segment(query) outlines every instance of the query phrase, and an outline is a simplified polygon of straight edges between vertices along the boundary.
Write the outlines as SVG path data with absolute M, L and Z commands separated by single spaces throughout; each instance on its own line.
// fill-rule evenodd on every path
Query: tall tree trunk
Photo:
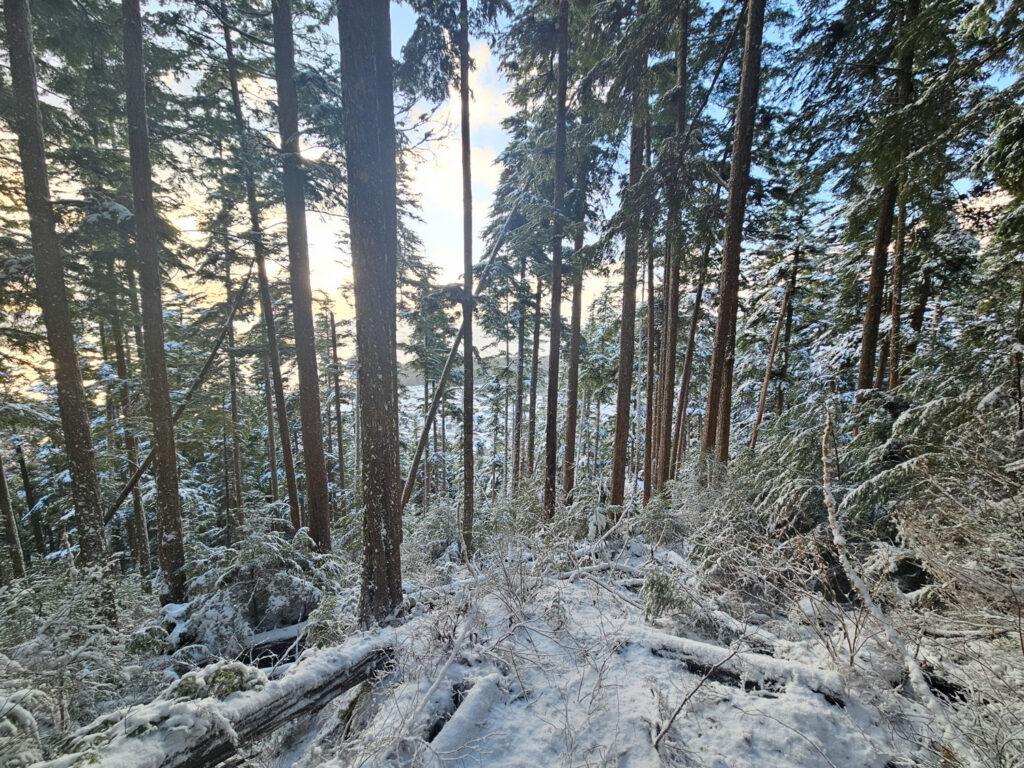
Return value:
M 517 359 L 516 392 L 513 419 L 513 453 L 512 457 L 513 473 L 513 486 L 517 489 L 522 477 L 522 437 L 525 373 L 525 342 L 526 314 L 529 303 L 526 292 L 527 287 L 526 278 L 526 257 L 525 250 L 520 250 L 520 268 L 517 303 L 518 307 L 517 340 Z
M 424 450 L 423 469 L 423 487 L 422 512 L 426 515 L 429 511 L 429 500 L 431 489 L 430 475 L 431 471 L 431 458 L 429 450 L 429 440 L 428 445 Z M 430 408 L 430 398 L 429 381 L 427 367 L 425 364 L 424 368 L 423 407 L 424 419 L 426 420 L 428 416 Z
M 696 336 L 699 325 L 710 248 L 710 244 L 706 244 L 702 252 L 698 278 L 696 286 L 682 374 L 676 411 L 676 420 L 673 444 L 673 475 L 677 474 L 682 457 L 687 447 L 688 437 L 687 427 L 690 398 L 690 389 L 696 346 Z
M 335 419 L 337 430 L 337 440 L 339 483 L 339 496 L 342 511 L 345 511 L 344 500 L 344 493 L 346 485 L 344 457 L 344 433 L 342 421 L 341 406 L 340 368 L 338 354 L 338 345 L 337 328 L 333 311 L 330 315 L 332 354 Z
M 626 229 L 624 250 L 622 312 L 617 380 L 617 386 L 609 503 L 615 507 L 624 503 L 630 429 L 630 405 L 634 368 L 636 296 L 639 238 L 638 227 L 630 222 Z M 632 97 L 632 121 L 629 164 L 629 185 L 635 185 L 639 180 L 644 162 L 644 142 L 647 96 L 636 85 Z M 639 48 L 635 53 L 637 71 L 646 67 L 647 52 Z M 638 16 L 645 12 L 645 3 L 641 0 L 637 9 Z
M 232 103 L 232 115 L 243 164 L 243 173 L 250 224 L 250 235 L 256 260 L 260 302 L 267 343 L 267 358 L 271 371 L 278 431 L 281 436 L 281 448 L 291 521 L 294 532 L 300 528 L 298 496 L 293 454 L 289 440 L 285 439 L 289 432 L 288 420 L 276 325 L 266 266 L 266 248 L 261 224 L 250 148 L 240 94 L 238 69 L 230 28 L 224 21 L 222 27 Z M 272 479 L 271 490 L 274 501 L 278 498 L 276 467 L 276 452 L 273 447 L 273 429 L 268 410 L 268 453 L 271 458 Z M 221 5 L 221 17 L 226 20 L 226 8 Z
M 122 420 L 123 441 L 127 459 L 127 476 L 132 476 L 138 468 L 139 460 L 137 442 L 130 412 L 129 373 L 129 350 L 125 340 L 124 330 L 119 309 L 115 311 L 112 325 L 117 373 L 120 380 L 119 397 Z M 151 569 L 148 529 L 141 491 L 136 483 L 132 489 L 132 511 L 134 540 L 132 545 L 144 585 L 148 585 Z
M 858 391 L 872 389 L 875 369 L 879 325 L 884 298 L 885 276 L 888 257 L 888 250 L 892 235 L 895 202 L 897 195 L 897 186 L 894 180 L 883 188 L 879 206 L 879 214 L 876 228 L 862 331 L 857 387 Z
M 542 282 L 538 277 L 535 298 L 535 307 L 530 381 L 529 404 L 529 430 L 527 442 L 527 473 L 532 476 L 535 466 L 536 407 L 538 384 L 542 294 Z
M 645 506 L 650 500 L 653 481 L 652 483 L 654 435 L 654 411 L 656 375 L 655 370 L 655 346 L 653 341 L 655 328 L 654 317 L 655 306 L 654 297 L 654 248 L 649 246 L 646 250 L 646 294 L 645 349 L 646 354 L 645 367 L 645 404 L 643 477 L 644 481 L 643 502 Z
M 638 258 L 638 232 L 636 226 L 629 225 L 626 232 L 623 268 L 623 290 L 619 356 L 617 375 L 617 388 L 610 490 L 610 505 L 620 505 L 624 502 L 630 426 L 630 405 L 633 376 L 635 340 L 636 290 Z M 629 181 L 631 186 L 639 181 L 643 160 L 643 122 L 636 116 L 639 109 L 635 107 L 631 137 Z M 639 95 L 634 95 L 634 102 L 640 101 Z
M 18 522 L 14 512 L 9 493 L 2 457 L 0 457 L 0 513 L 3 517 L 4 523 L 4 532 L 14 578 L 23 578 L 25 574 L 25 561 L 18 528 Z
M 359 615 L 363 626 L 382 620 L 401 606 L 402 592 L 400 548 L 402 539 L 398 423 L 396 324 L 397 235 L 395 139 L 389 5 L 371 0 L 339 0 L 342 23 L 341 51 L 343 100 L 347 118 L 344 125 L 348 176 L 350 234 L 355 294 L 361 442 L 363 447 L 362 480 L 364 513 L 363 522 L 363 571 Z
M 270 497 L 271 502 L 277 502 L 279 498 L 279 491 L 277 471 L 277 454 L 275 435 L 275 411 L 273 403 L 272 386 L 269 368 L 267 361 L 268 354 L 263 355 L 261 360 L 265 410 L 267 423 L 267 438 L 266 445 L 268 466 Z M 264 339 L 267 334 L 264 330 Z
M 316 354 L 305 213 L 303 172 L 301 165 L 291 0 L 273 0 L 273 18 L 275 74 L 278 98 L 278 113 L 283 179 L 296 357 L 299 385 L 302 444 L 310 535 L 320 551 L 327 553 L 331 548 L 329 495 L 323 444 L 319 384 Z
M 563 225 L 561 217 L 563 207 L 566 164 L 566 111 L 568 58 L 568 0 L 560 0 L 558 8 L 558 57 L 556 91 L 556 112 L 553 195 L 554 220 L 552 224 L 552 290 L 550 324 L 551 328 L 549 351 L 546 411 L 544 508 L 549 519 L 553 517 L 557 498 L 558 431 L 558 394 L 560 348 L 561 344 L 562 250 Z
M 575 260 L 572 284 L 572 300 L 568 370 L 567 369 L 565 448 L 563 474 L 563 492 L 566 505 L 571 503 L 576 476 L 576 445 L 579 405 L 579 367 L 581 351 L 581 328 L 582 306 L 583 263 L 577 255 Z M 575 236 L 574 253 L 578 255 L 583 244 L 584 235 L 582 225 Z
M 870 389 L 875 368 L 879 326 L 884 300 L 885 274 L 887 270 L 888 250 L 892 237 L 895 208 L 899 189 L 898 180 L 901 170 L 893 168 L 890 178 L 882 190 L 871 264 L 863 325 L 857 385 L 858 391 Z M 913 70 L 914 48 L 913 44 L 904 44 L 898 60 L 895 87 L 895 110 L 900 111 L 909 103 L 913 85 Z M 906 0 L 902 28 L 904 32 L 920 9 L 920 0 Z M 900 149 L 900 163 L 905 159 L 908 148 L 904 140 Z
M 153 423 L 158 534 L 158 556 L 162 573 L 161 602 L 179 603 L 185 600 L 184 545 L 179 499 L 175 441 L 168 379 L 165 361 L 161 280 L 145 100 L 145 77 L 142 24 L 139 0 L 123 0 L 125 67 L 130 160 L 139 279 L 142 302 L 142 318 L 145 336 L 145 371 L 148 382 L 150 415 Z
M 779 372 L 779 385 L 777 389 L 776 404 L 776 415 L 782 415 L 784 408 L 784 387 L 788 377 L 791 347 L 793 320 L 793 306 L 795 299 L 798 268 L 798 262 L 800 255 L 799 246 L 795 251 L 789 286 L 789 301 L 786 311 L 786 319 L 783 340 L 782 361 Z
M 787 313 L 790 299 L 790 290 L 788 286 L 784 293 L 782 303 L 771 341 L 763 380 L 749 446 L 751 451 L 755 450 L 759 427 L 763 418 L 771 375 L 779 339 Z
M 901 326 L 901 314 L 904 258 L 906 234 L 906 204 L 900 204 L 897 224 L 896 245 L 892 274 L 891 319 L 890 343 L 889 380 L 889 390 L 895 389 L 901 382 L 901 357 L 902 349 Z
M 227 355 L 229 368 L 231 456 L 233 488 L 233 506 L 230 512 L 231 517 L 229 530 L 235 531 L 233 535 L 237 535 L 240 524 L 243 493 L 243 484 L 240 440 L 238 431 L 239 417 L 237 374 L 237 363 L 235 357 L 233 310 L 232 283 L 230 265 L 230 261 L 226 260 L 225 274 L 226 298 L 229 313 L 227 339 Z
M 747 24 L 734 138 L 727 208 L 726 232 L 723 252 L 719 307 L 711 365 L 707 414 L 702 448 L 707 454 L 717 449 L 718 460 L 724 465 L 728 462 L 731 413 L 732 387 L 739 285 L 740 260 L 747 189 L 749 185 L 751 154 L 759 90 L 762 38 L 766 0 L 749 0 Z
M 878 355 L 876 367 L 874 374 L 874 389 L 881 390 L 885 388 L 885 379 L 887 371 L 888 355 L 883 353 Z M 886 341 L 883 345 L 883 351 L 888 345 Z
M 666 297 L 664 335 L 658 408 L 659 414 L 658 446 L 655 452 L 658 460 L 654 481 L 654 492 L 661 493 L 672 472 L 672 432 L 678 333 L 680 292 L 680 272 L 683 249 L 680 213 L 683 190 L 674 185 L 667 190 L 669 200 L 666 231 Z M 681 141 L 687 129 L 689 92 L 688 87 L 688 50 L 690 19 L 688 0 L 682 0 L 679 9 L 678 26 L 679 40 L 676 52 L 675 137 Z
M 461 140 L 463 219 L 463 326 L 464 330 L 463 435 L 463 470 L 464 476 L 460 547 L 464 558 L 469 559 L 472 553 L 472 535 L 474 508 L 474 417 L 475 413 L 474 396 L 473 325 L 473 248 L 470 122 L 469 105 L 469 17 L 467 0 L 460 0 L 458 41 L 459 51 L 459 85 L 461 116 Z
M 74 344 L 74 334 L 64 276 L 64 258 L 57 236 L 50 195 L 38 98 L 30 13 L 27 0 L 4 0 L 3 4 L 11 77 L 13 114 L 25 191 L 25 204 L 29 217 L 38 298 L 57 384 L 58 407 L 67 455 L 82 559 L 98 563 L 109 555 L 109 550 L 104 530 L 86 396 Z
M 41 513 L 35 509 L 37 501 L 32 485 L 24 453 L 22 441 L 18 440 L 15 444 L 15 452 L 19 467 L 26 504 L 31 524 L 34 542 L 38 554 L 45 555 L 48 550 Z

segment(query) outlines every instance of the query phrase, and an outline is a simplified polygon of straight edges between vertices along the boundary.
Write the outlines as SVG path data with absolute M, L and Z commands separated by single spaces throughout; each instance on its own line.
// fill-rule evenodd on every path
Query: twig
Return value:
M 654 740 L 653 746 L 656 751 L 658 746 L 669 730 L 677 717 L 684 707 L 709 678 L 711 678 L 718 669 L 734 657 L 738 651 L 734 648 L 728 655 L 709 669 L 697 684 L 684 698 L 677 707 L 662 730 Z

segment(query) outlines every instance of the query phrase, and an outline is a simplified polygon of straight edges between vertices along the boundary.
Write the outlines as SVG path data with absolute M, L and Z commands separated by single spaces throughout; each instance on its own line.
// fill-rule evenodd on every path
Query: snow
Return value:
M 697 595 L 696 570 L 683 549 L 654 548 L 639 537 L 573 548 L 587 551 L 583 564 L 562 571 L 527 546 L 502 546 L 494 561 L 471 569 L 450 564 L 454 576 L 447 584 L 408 586 L 412 613 L 398 625 L 358 634 L 336 647 L 306 652 L 272 679 L 238 662 L 220 662 L 184 676 L 152 703 L 85 728 L 72 740 L 103 768 L 157 768 L 203 738 L 218 734 L 247 741 L 241 729 L 282 701 L 304 702 L 356 659 L 379 649 L 394 649 L 394 665 L 371 687 L 344 691 L 315 714 L 294 718 L 284 713 L 258 735 L 262 742 L 245 750 L 269 768 L 339 768 L 350 765 L 469 766 L 696 765 L 735 768 L 773 766 L 878 766 L 925 760 L 930 703 L 901 689 L 898 657 L 878 634 L 863 647 L 859 666 L 847 665 L 826 653 L 812 626 L 762 614 L 736 618 L 706 595 Z M 653 578 L 671 578 L 692 596 L 693 608 L 648 619 L 643 588 Z M 265 641 L 293 638 L 303 627 L 293 625 L 257 635 Z M 881 570 L 901 553 L 878 553 Z M 62 757 L 47 766 L 79 765 Z M 931 734 L 954 744 L 955 733 Z M 181 606 L 165 608 L 168 618 L 182 612 Z

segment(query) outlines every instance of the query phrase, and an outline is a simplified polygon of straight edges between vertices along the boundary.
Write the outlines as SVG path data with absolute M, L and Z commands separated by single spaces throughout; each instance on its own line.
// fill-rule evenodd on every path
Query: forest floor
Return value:
M 382 628 L 354 633 L 352 611 L 359 587 L 349 579 L 307 620 L 252 632 L 245 652 L 185 661 L 198 626 L 226 608 L 222 592 L 162 611 L 168 629 L 163 651 L 145 658 L 132 675 L 151 671 L 154 684 L 54 745 L 46 767 L 162 768 L 223 765 L 238 768 L 341 768 L 345 766 L 469 767 L 630 766 L 789 767 L 1018 766 L 1020 736 L 1012 731 L 1023 715 L 1024 669 L 1009 660 L 1019 658 L 1016 633 L 950 629 L 932 612 L 926 632 L 907 623 L 921 608 L 890 617 L 919 639 L 912 650 L 935 697 L 925 701 L 892 637 L 854 597 L 845 603 L 812 589 L 774 604 L 738 598 L 726 582 L 709 578 L 707 552 L 683 541 L 653 545 L 642 535 L 613 527 L 567 548 L 537 536 L 499 536 L 467 566 L 452 549 L 439 556 L 410 553 L 404 615 Z M 891 607 L 917 599 L 894 590 Z M 6 765 L 27 766 L 38 756 Z
M 399 651 L 396 665 L 374 683 L 351 689 L 309 720 L 293 725 L 249 753 L 260 766 L 296 766 L 388 764 L 455 766 L 881 766 L 901 764 L 898 756 L 917 752 L 915 720 L 927 719 L 927 712 L 909 697 L 882 697 L 851 668 L 839 674 L 809 622 L 755 615 L 742 621 L 697 598 L 699 574 L 689 561 L 674 551 L 653 549 L 632 538 L 596 563 L 541 577 L 530 552 L 510 551 L 503 561 L 438 588 L 412 588 L 413 618 L 397 628 L 380 630 Z M 893 667 L 889 653 L 871 637 L 859 640 L 859 657 Z M 665 616 L 653 618 L 652 607 Z

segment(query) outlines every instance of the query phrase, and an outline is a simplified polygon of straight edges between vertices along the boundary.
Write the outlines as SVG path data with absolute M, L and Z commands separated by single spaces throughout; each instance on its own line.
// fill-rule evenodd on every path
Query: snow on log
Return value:
M 440 765 L 450 768 L 480 764 L 480 756 L 473 747 L 480 739 L 480 726 L 487 718 L 493 706 L 502 700 L 503 695 L 500 684 L 504 678 L 501 674 L 493 673 L 479 679 L 448 721 L 430 744 L 430 750 L 438 759 Z
M 215 765 L 235 753 L 241 745 L 267 735 L 280 726 L 319 709 L 351 687 L 365 681 L 391 658 L 395 644 L 394 633 L 381 632 L 360 635 L 339 647 L 308 653 L 279 679 L 268 682 L 262 672 L 236 662 L 203 669 L 196 675 L 183 677 L 149 705 L 133 708 L 117 723 L 105 718 L 102 732 L 88 726 L 70 740 L 69 754 L 47 762 L 34 764 L 33 768 L 76 768 L 87 765 L 102 768 L 198 768 Z M 256 680 L 257 689 L 239 690 L 239 684 Z
M 632 639 L 634 643 L 650 649 L 653 654 L 679 659 L 694 674 L 705 675 L 713 670 L 710 679 L 746 689 L 782 690 L 789 682 L 796 682 L 823 696 L 832 705 L 845 707 L 845 687 L 839 674 L 802 664 L 757 653 L 739 652 L 722 664 L 731 651 L 722 647 L 671 635 L 640 627 Z

